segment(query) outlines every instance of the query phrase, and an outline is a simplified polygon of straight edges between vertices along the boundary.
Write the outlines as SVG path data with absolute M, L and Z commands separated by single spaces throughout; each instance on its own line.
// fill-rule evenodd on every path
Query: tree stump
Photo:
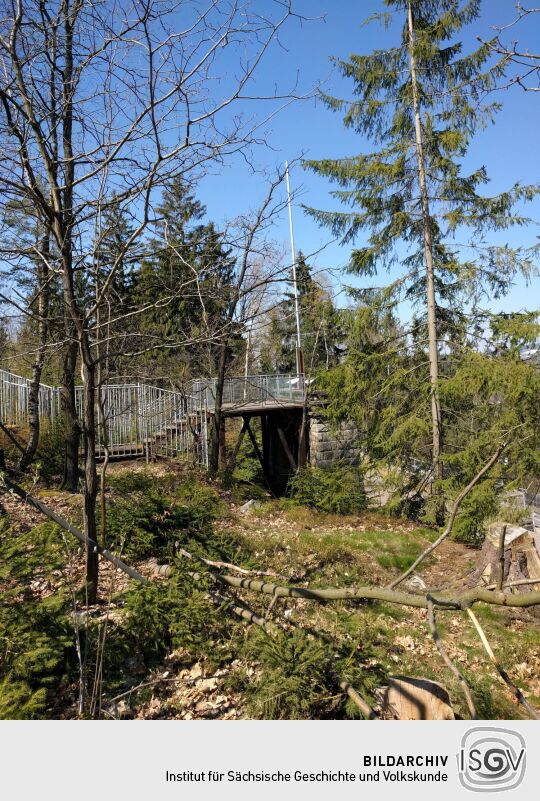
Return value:
M 509 524 L 499 521 L 489 525 L 485 540 L 480 555 L 477 568 L 470 577 L 469 586 L 491 586 L 500 587 L 502 577 L 502 586 L 531 579 L 538 579 L 538 583 L 525 583 L 518 585 L 514 588 L 510 587 L 506 588 L 508 592 L 517 591 L 521 593 L 540 589 L 540 558 L 538 538 L 530 531 L 520 526 Z M 504 544 L 501 552 L 501 546 L 504 534 Z M 534 613 L 538 615 L 539 611 L 535 609 Z
M 380 701 L 380 710 L 384 717 L 400 720 L 454 720 L 455 716 L 452 708 L 448 691 L 440 684 L 429 679 L 404 676 L 389 677 L 388 686 L 382 690 Z

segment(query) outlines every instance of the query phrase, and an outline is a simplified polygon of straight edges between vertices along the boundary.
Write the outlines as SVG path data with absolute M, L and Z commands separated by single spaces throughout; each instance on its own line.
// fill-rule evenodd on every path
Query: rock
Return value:
M 413 650 L 415 646 L 414 640 L 409 634 L 405 636 L 400 636 L 396 637 L 394 641 L 396 645 L 397 645 L 407 650 Z
M 238 511 L 242 514 L 247 514 L 255 508 L 261 504 L 253 499 L 251 499 L 241 506 Z
M 121 719 L 126 719 L 132 717 L 132 711 L 126 700 L 122 700 L 118 703 L 113 706 L 113 712 L 116 718 Z
M 417 590 L 423 591 L 427 589 L 427 585 L 425 583 L 420 577 L 415 575 L 410 578 L 406 583 L 407 587 L 412 590 Z
M 203 671 L 201 663 L 197 662 L 192 667 L 190 671 L 189 670 L 189 675 L 191 679 L 197 679 L 203 676 Z
M 382 707 L 385 712 L 391 713 L 393 717 L 399 720 L 454 720 L 455 716 L 451 707 L 449 694 L 442 685 L 427 679 L 402 676 L 391 677 L 383 697 Z
M 198 683 L 197 688 L 200 692 L 209 692 L 217 688 L 218 684 L 218 679 L 214 677 L 203 679 Z

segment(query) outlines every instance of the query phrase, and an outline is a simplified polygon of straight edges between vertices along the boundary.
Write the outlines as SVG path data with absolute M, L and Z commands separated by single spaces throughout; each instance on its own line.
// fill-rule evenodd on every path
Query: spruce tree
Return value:
M 301 333 L 306 375 L 321 369 L 328 369 L 339 361 L 343 336 L 339 312 L 335 307 L 330 293 L 320 282 L 315 279 L 303 253 L 299 251 L 297 256 L 296 271 Z M 283 300 L 273 308 L 269 315 L 269 321 L 261 348 L 261 363 L 263 372 L 294 373 L 296 369 L 296 328 L 294 295 L 291 289 L 284 293 Z
M 138 267 L 139 257 L 134 248 L 127 245 L 133 236 L 134 228 L 127 210 L 113 199 L 104 211 L 98 251 L 100 278 L 101 283 L 108 277 L 114 266 L 115 270 L 110 293 L 110 297 L 115 307 L 115 316 L 118 316 L 120 310 L 127 310 L 130 306 L 128 299 L 133 288 L 135 276 Z
M 443 333 L 463 324 L 462 310 L 485 292 L 500 295 L 508 289 L 517 270 L 531 270 L 530 253 L 488 243 L 485 233 L 527 221 L 514 211 L 516 202 L 533 197 L 535 188 L 515 185 L 507 192 L 493 196 L 481 192 L 489 181 L 484 166 L 466 174 L 462 165 L 472 138 L 494 115 L 498 106 L 481 103 L 481 96 L 492 87 L 498 68 L 489 69 L 490 48 L 487 44 L 464 56 L 458 37 L 463 27 L 479 18 L 479 0 L 461 4 L 454 0 L 385 0 L 392 13 L 383 16 L 396 41 L 389 48 L 336 61 L 342 75 L 354 83 L 354 99 L 349 102 L 325 95 L 323 99 L 331 110 L 345 112 L 344 124 L 373 143 L 373 150 L 349 158 L 312 160 L 305 165 L 338 185 L 332 196 L 352 208 L 336 211 L 309 210 L 320 223 L 327 226 L 347 245 L 366 230 L 367 241 L 352 251 L 349 271 L 367 277 L 395 267 L 400 274 L 394 284 L 395 292 L 418 306 L 426 326 L 429 398 L 431 410 L 431 469 L 434 480 L 442 477 L 443 429 L 440 402 L 440 358 Z
M 149 243 L 150 256 L 144 260 L 136 277 L 134 291 L 136 303 L 145 310 L 138 318 L 143 346 L 167 344 L 167 349 L 152 354 L 147 361 L 154 367 L 157 363 L 173 380 L 188 376 L 211 375 L 215 371 L 219 343 L 224 334 L 227 306 L 233 280 L 235 263 L 223 238 L 213 222 L 203 222 L 206 210 L 182 181 L 177 179 L 165 190 L 161 205 L 156 209 L 159 217 L 155 238 Z M 233 345 L 237 338 L 233 332 L 231 338 Z

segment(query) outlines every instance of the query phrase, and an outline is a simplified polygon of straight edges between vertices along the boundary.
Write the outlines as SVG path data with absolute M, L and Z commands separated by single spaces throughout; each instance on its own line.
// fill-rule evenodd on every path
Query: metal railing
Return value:
M 25 378 L 7 371 L 0 369 L 0 418 L 5 425 L 17 427 L 26 425 L 28 420 L 28 409 L 31 380 Z M 40 416 L 53 422 L 60 416 L 60 392 L 58 388 L 41 383 L 38 398 Z
M 266 374 L 241 377 L 230 377 L 225 379 L 223 390 L 223 398 L 222 402 L 224 407 L 240 407 L 244 405 L 259 406 L 276 406 L 303 403 L 305 395 L 305 384 L 303 375 Z M 207 407 L 211 412 L 214 408 L 217 382 L 215 378 L 207 380 L 196 380 L 192 382 L 191 393 L 193 397 L 205 396 Z
M 107 384 L 101 387 L 99 402 L 95 405 L 98 424 L 97 446 L 99 455 L 103 455 L 106 446 L 112 456 L 158 455 L 184 457 L 202 466 L 208 466 L 208 450 L 209 416 L 215 409 L 216 379 L 191 381 L 186 393 L 166 389 L 146 384 Z M 304 402 L 305 390 L 304 377 L 295 375 L 258 375 L 243 377 L 230 377 L 225 380 L 223 392 L 223 406 L 225 410 L 233 408 L 298 405 Z M 28 420 L 29 380 L 4 370 L 0 370 L 0 418 L 7 426 L 24 427 Z M 41 384 L 39 395 L 39 413 L 42 420 L 54 424 L 61 420 L 60 388 Z M 78 414 L 82 419 L 83 387 L 78 385 L 75 389 L 75 401 Z

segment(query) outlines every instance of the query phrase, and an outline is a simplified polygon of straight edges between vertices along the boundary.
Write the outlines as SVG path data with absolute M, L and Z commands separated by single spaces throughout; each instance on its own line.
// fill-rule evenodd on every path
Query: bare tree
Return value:
M 515 5 L 516 11 L 514 19 L 504 26 L 494 26 L 495 36 L 489 41 L 480 40 L 496 54 L 500 57 L 499 68 L 507 77 L 507 81 L 503 83 L 502 88 L 507 88 L 513 85 L 517 85 L 525 91 L 540 92 L 540 52 L 535 52 L 520 44 L 517 39 L 507 40 L 508 32 L 512 32 L 524 19 L 530 21 L 531 15 L 540 14 L 540 7 L 534 7 L 526 8 L 519 3 Z
M 217 364 L 213 418 L 210 436 L 209 461 L 209 473 L 214 476 L 219 468 L 219 460 L 222 420 L 223 392 L 227 369 L 227 359 L 229 340 L 234 325 L 240 323 L 243 328 L 246 310 L 253 320 L 254 310 L 248 311 L 250 304 L 249 300 L 259 296 L 262 287 L 283 280 L 286 268 L 281 259 L 275 260 L 276 250 L 267 235 L 268 230 L 285 206 L 285 200 L 282 194 L 276 197 L 283 184 L 285 173 L 283 169 L 278 170 L 268 184 L 265 196 L 260 205 L 253 213 L 236 220 L 227 235 L 232 237 L 233 249 L 237 254 L 238 265 L 234 283 L 230 290 L 223 330 L 220 338 Z M 261 269 L 261 259 L 266 261 L 265 269 Z
M 80 363 L 83 387 L 81 419 L 84 454 L 84 531 L 89 540 L 96 541 L 96 390 L 97 384 L 96 315 L 111 286 L 124 254 L 141 237 L 153 219 L 156 195 L 174 175 L 202 175 L 206 165 L 258 144 L 261 121 L 244 111 L 255 100 L 277 100 L 278 96 L 254 96 L 250 84 L 261 59 L 293 13 L 289 2 L 254 3 L 145 0 L 93 3 L 88 0 L 32 0 L 27 3 L 2 1 L 0 29 L 0 136 L 6 154 L 0 165 L 1 202 L 25 201 L 49 227 L 59 263 L 48 262 L 48 269 L 61 279 L 67 344 L 64 389 L 64 411 L 74 418 L 73 384 L 76 358 Z M 86 283 L 97 245 L 95 234 L 98 219 L 112 202 L 128 207 L 136 223 L 95 296 L 87 292 Z M 87 600 L 96 602 L 99 559 L 95 550 L 87 549 Z M 66 450 L 74 461 L 77 443 L 74 435 Z
M 37 449 L 40 433 L 39 396 L 41 379 L 47 351 L 47 345 L 51 323 L 49 312 L 51 289 L 51 277 L 49 268 L 51 236 L 50 225 L 38 217 L 32 207 L 23 201 L 5 205 L 2 232 L 4 239 L 4 254 L 11 248 L 12 264 L 8 266 L 7 273 L 11 280 L 17 282 L 20 287 L 17 295 L 22 306 L 28 308 L 30 329 L 24 332 L 30 334 L 30 340 L 36 343 L 32 353 L 31 376 L 28 389 L 28 435 L 26 443 L 22 449 L 18 468 L 24 471 L 32 461 Z

